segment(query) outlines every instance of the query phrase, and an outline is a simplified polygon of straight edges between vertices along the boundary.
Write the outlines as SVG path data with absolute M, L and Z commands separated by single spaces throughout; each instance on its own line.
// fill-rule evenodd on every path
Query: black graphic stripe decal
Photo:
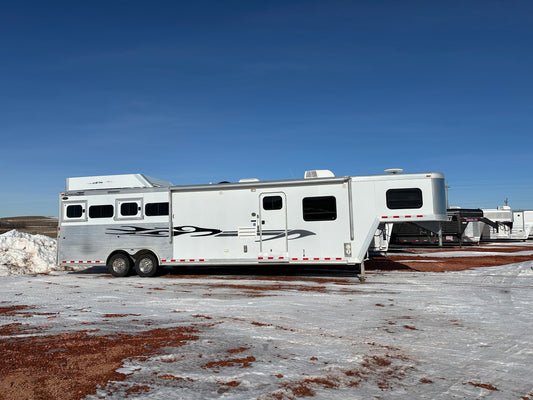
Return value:
M 113 235 L 131 235 L 147 237 L 168 237 L 168 227 L 160 227 L 148 228 L 128 225 L 117 228 L 106 228 L 106 234 Z M 189 226 L 181 226 L 173 228 L 173 236 L 189 235 L 192 237 L 203 237 L 207 236 L 220 237 L 238 237 L 238 231 L 224 231 L 213 228 L 205 228 L 187 225 Z M 291 230 L 263 230 L 261 233 L 262 241 L 273 240 L 283 238 L 287 236 L 289 240 L 294 240 L 314 235 L 315 233 L 307 230 L 299 229 Z

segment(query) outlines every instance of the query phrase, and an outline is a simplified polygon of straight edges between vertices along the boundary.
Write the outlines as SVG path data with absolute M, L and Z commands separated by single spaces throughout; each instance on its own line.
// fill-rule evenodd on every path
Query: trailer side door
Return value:
M 288 261 L 288 246 L 287 223 L 287 203 L 285 193 L 281 192 L 266 192 L 259 195 L 259 215 L 258 226 L 260 246 L 260 250 L 259 259 L 265 261 Z

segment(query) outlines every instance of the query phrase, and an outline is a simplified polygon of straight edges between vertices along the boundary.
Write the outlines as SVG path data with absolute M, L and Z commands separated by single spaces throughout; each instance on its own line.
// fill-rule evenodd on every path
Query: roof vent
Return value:
M 309 170 L 311 171 L 306 171 L 305 174 L 304 178 L 307 179 L 321 178 L 325 178 L 334 177 L 335 176 L 332 171 L 328 170 Z
M 403 169 L 397 168 L 390 168 L 392 169 L 388 169 L 384 170 L 385 173 L 396 174 L 403 172 Z
M 259 182 L 259 179 L 255 178 L 243 178 L 245 179 L 241 179 L 240 178 L 239 183 L 244 183 Z

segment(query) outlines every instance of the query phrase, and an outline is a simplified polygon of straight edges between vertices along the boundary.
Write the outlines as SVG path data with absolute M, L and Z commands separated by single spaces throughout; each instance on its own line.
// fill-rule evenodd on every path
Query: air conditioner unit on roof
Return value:
M 305 172 L 305 176 L 304 177 L 305 179 L 322 178 L 334 177 L 335 176 L 332 171 L 328 170 L 310 170 Z

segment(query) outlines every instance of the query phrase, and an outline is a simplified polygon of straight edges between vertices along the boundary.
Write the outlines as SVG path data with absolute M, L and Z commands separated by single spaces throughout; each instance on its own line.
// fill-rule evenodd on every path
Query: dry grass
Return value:
M 0 218 L 0 235 L 13 229 L 23 232 L 33 234 L 40 234 L 55 238 L 57 237 L 57 231 L 58 221 L 56 217 L 33 216 L 20 216 L 16 217 L 8 217 Z

